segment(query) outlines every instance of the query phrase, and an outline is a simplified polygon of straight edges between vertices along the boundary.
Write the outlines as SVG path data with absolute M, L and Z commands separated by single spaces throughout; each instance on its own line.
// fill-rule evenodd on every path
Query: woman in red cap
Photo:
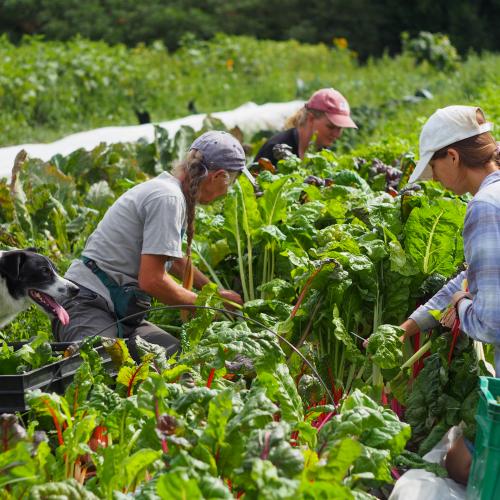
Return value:
M 315 135 L 317 149 L 328 148 L 341 136 L 343 128 L 358 128 L 350 116 L 350 108 L 347 101 L 340 92 L 331 88 L 325 88 L 315 92 L 303 107 L 287 120 L 285 126 L 286 130 L 271 137 L 261 148 L 255 157 L 255 161 L 265 157 L 275 165 L 278 160 L 273 149 L 276 145 L 283 144 L 287 145 L 291 148 L 291 152 L 300 158 L 304 157 L 312 139 Z

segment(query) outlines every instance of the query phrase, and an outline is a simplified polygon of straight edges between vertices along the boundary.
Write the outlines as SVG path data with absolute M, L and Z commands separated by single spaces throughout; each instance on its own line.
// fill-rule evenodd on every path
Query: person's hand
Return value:
M 455 307 L 458 302 L 463 298 L 465 298 L 472 299 L 472 295 L 468 292 L 464 291 L 458 291 L 453 294 L 451 302 L 451 306 Z
M 456 310 L 454 306 L 450 305 L 446 310 L 440 320 L 440 324 L 446 327 L 451 329 L 456 319 Z
M 221 289 L 220 291 L 219 289 L 219 295 L 226 301 L 225 306 L 230 310 L 234 310 L 235 308 L 231 303 L 231 302 L 235 303 L 239 305 L 243 305 L 243 301 L 240 295 L 234 291 L 230 290 Z
M 472 299 L 472 295 L 468 292 L 462 291 L 458 291 L 453 294 L 450 305 L 443 315 L 440 321 L 441 325 L 451 329 L 456 321 L 457 315 L 456 305 L 461 299 L 465 298 Z

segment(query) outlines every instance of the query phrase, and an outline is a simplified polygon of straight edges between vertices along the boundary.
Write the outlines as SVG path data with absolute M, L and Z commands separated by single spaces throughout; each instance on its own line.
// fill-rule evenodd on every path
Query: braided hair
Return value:
M 189 258 L 191 254 L 191 247 L 194 235 L 195 227 L 195 211 L 198 193 L 201 183 L 208 176 L 208 171 L 203 161 L 203 154 L 197 150 L 191 150 L 185 159 L 176 165 L 174 171 L 174 175 L 183 177 L 181 187 L 186 200 L 187 218 L 187 228 L 186 232 L 187 238 L 187 247 L 186 254 Z

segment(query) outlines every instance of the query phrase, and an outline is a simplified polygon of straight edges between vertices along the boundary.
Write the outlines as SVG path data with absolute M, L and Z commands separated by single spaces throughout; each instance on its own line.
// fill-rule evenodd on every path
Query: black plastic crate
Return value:
M 58 361 L 34 370 L 20 374 L 10 375 L 0 375 L 0 413 L 12 413 L 18 411 L 27 411 L 29 407 L 26 402 L 25 395 L 27 390 L 39 389 L 48 392 L 54 392 L 62 394 L 72 381 L 76 372 L 82 361 L 81 357 L 78 353 L 68 358 L 64 358 Z M 103 366 L 108 372 L 112 372 L 114 367 L 110 356 L 106 351 L 102 345 L 95 348 L 102 358 Z M 52 343 L 51 345 L 53 352 L 64 352 L 71 343 Z M 15 349 L 19 348 L 25 343 L 12 343 Z

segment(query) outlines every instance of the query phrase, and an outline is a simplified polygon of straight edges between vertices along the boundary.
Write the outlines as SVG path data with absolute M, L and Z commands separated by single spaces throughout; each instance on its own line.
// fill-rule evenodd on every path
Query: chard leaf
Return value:
M 286 421 L 292 425 L 297 422 L 301 422 L 304 417 L 302 403 L 294 382 L 286 365 L 280 362 L 272 371 L 260 371 L 254 384 L 266 387 L 268 397 L 279 405 L 282 420 Z
M 387 450 L 374 448 L 367 446 L 363 446 L 360 457 L 356 461 L 353 468 L 352 473 L 354 475 L 361 473 L 373 473 L 373 479 L 380 482 L 391 484 L 393 481 L 390 470 L 390 452 Z
M 284 321 L 288 319 L 292 310 L 292 306 L 289 305 L 278 300 L 272 300 L 257 299 L 245 302 L 244 307 L 244 311 L 250 318 L 258 319 L 262 313 L 266 314 L 271 314 L 273 319 L 272 324 L 275 324 L 276 320 Z
M 55 500 L 61 498 L 66 498 L 74 500 L 98 500 L 98 497 L 74 479 L 73 478 L 63 481 L 43 484 L 32 487 L 29 493 L 29 500 Z
M 221 392 L 210 401 L 208 411 L 207 424 L 200 439 L 200 442 L 205 444 L 211 449 L 214 456 L 217 450 L 217 449 L 223 446 L 227 446 L 225 442 L 226 429 L 226 425 L 233 411 L 232 398 L 232 391 L 229 389 Z
M 16 443 L 12 448 L 8 449 L 2 448 L 2 453 L 0 453 L 0 491 L 6 492 L 10 489 L 9 495 L 4 498 L 19 498 L 26 493 L 26 487 L 38 483 L 39 468 L 35 457 L 33 457 L 33 449 L 31 443 L 21 440 Z M 16 483 L 20 483 L 22 490 L 15 491 Z
M 73 463 L 79 456 L 89 452 L 90 451 L 88 443 L 96 426 L 96 416 L 91 414 L 75 420 L 74 424 L 66 429 L 63 434 L 64 444 L 57 449 L 57 455 L 60 457 L 66 457 L 69 463 Z
M 161 458 L 161 451 L 149 449 L 141 449 L 129 456 L 123 461 L 122 466 L 121 477 L 119 483 L 121 487 L 129 488 L 134 482 L 138 482 L 144 475 L 148 468 L 152 466 L 154 462 Z
M 280 409 L 268 398 L 266 388 L 253 384 L 245 399 L 243 406 L 238 413 L 229 420 L 226 431 L 228 435 L 235 432 L 240 433 L 247 432 L 255 428 L 263 427 L 273 419 L 273 415 Z
M 286 235 L 275 225 L 268 225 L 262 226 L 259 230 L 259 235 L 261 235 L 265 240 L 279 242 L 286 240 Z
M 192 347 L 196 346 L 205 333 L 207 328 L 212 323 L 217 312 L 210 309 L 200 309 L 196 311 L 196 317 L 184 326 L 190 344 Z M 214 283 L 209 283 L 204 286 L 196 298 L 195 304 L 199 306 L 205 306 L 219 308 L 223 307 L 223 302 L 218 293 L 218 286 Z
M 94 378 L 88 362 L 84 361 L 78 368 L 75 374 L 72 382 L 65 391 L 65 398 L 67 401 L 70 408 L 75 412 L 77 408 L 86 402 L 90 391 L 94 383 Z M 103 384 L 99 384 L 100 387 Z
M 280 409 L 267 397 L 265 388 L 254 384 L 245 396 L 243 404 L 238 411 L 234 412 L 226 427 L 226 442 L 229 444 L 221 449 L 218 464 L 219 468 L 228 476 L 232 475 L 234 470 L 241 465 L 247 441 L 252 430 L 262 428 L 271 422 L 275 413 Z
M 343 480 L 348 474 L 349 470 L 362 452 L 362 445 L 357 441 L 350 438 L 344 438 L 335 442 L 328 452 L 328 458 L 326 462 L 318 462 L 312 467 L 303 472 L 309 481 L 324 481 L 341 484 Z
M 209 367 L 224 368 L 226 360 L 233 360 L 236 356 L 240 355 L 251 359 L 256 367 L 261 365 L 270 369 L 282 360 L 284 355 L 274 335 L 266 330 L 256 333 L 252 332 L 244 322 L 234 326 L 227 322 L 218 322 L 210 326 L 205 337 L 201 340 L 197 347 L 181 360 L 185 364 L 195 363 L 207 363 Z
M 135 344 L 138 352 L 141 358 L 147 356 L 150 363 L 160 372 L 167 370 L 169 366 L 167 361 L 165 349 L 162 346 L 148 342 L 139 335 L 137 335 L 134 339 Z
M 400 422 L 395 413 L 379 405 L 361 391 L 357 389 L 347 397 L 342 406 L 340 414 L 335 416 L 321 429 L 320 438 L 320 446 L 324 446 L 325 441 L 331 443 L 338 439 L 346 437 L 357 437 L 363 445 L 387 451 L 391 454 L 396 455 L 402 451 L 411 434 L 410 425 Z
M 410 291 L 411 277 L 404 274 L 398 273 L 388 269 L 384 268 L 383 274 L 385 286 L 383 288 L 383 304 L 384 304 L 382 320 L 386 323 L 393 324 L 400 324 L 407 316 L 411 301 L 410 296 Z
M 400 338 L 405 332 L 400 328 L 392 325 L 380 325 L 374 333 L 369 338 L 367 348 L 367 352 L 371 357 L 372 361 L 378 366 L 383 369 L 388 369 L 398 367 L 402 364 L 403 355 L 402 348 L 402 343 Z
M 287 281 L 279 278 L 276 278 L 272 280 L 259 286 L 258 289 L 262 294 L 264 300 L 279 300 L 287 303 L 291 301 L 295 296 L 295 291 L 293 285 Z
M 341 484 L 333 483 L 329 481 L 316 481 L 313 483 L 303 480 L 299 492 L 301 499 L 308 500 L 332 499 L 339 500 L 352 500 L 356 497 L 353 496 L 353 490 Z
M 270 500 L 277 500 L 285 498 L 291 498 L 296 492 L 299 486 L 299 481 L 280 476 L 276 467 L 268 460 L 255 459 L 252 464 L 252 469 L 250 475 L 251 481 L 244 484 L 245 490 L 250 498 L 264 498 Z
M 332 321 L 333 327 L 333 331 L 335 338 L 341 342 L 345 349 L 345 355 L 347 359 L 353 363 L 362 363 L 365 361 L 365 357 L 356 344 L 352 336 L 347 331 L 343 321 L 339 314 L 339 310 L 336 304 L 333 309 L 333 317 Z
M 124 365 L 134 363 L 130 355 L 127 345 L 123 339 L 111 338 L 103 338 L 102 343 L 106 351 L 110 356 L 112 360 L 115 367 L 118 368 Z
M 304 459 L 300 450 L 293 448 L 288 441 L 289 433 L 289 427 L 283 422 L 272 422 L 263 429 L 259 429 L 255 430 L 251 433 L 247 443 L 245 455 L 242 466 L 243 472 L 252 471 L 255 460 L 268 460 L 275 466 L 279 475 L 292 478 L 298 475 L 302 470 L 304 466 Z
M 198 485 L 202 493 L 204 498 L 208 498 L 212 500 L 233 500 L 235 497 L 231 493 L 226 485 L 219 477 L 215 477 L 207 474 L 205 474 L 200 477 L 198 481 Z
M 92 409 L 99 413 L 102 420 L 107 419 L 108 415 L 121 405 L 123 400 L 115 391 L 102 382 L 93 386 L 89 397 L 82 405 L 84 410 L 86 407 L 88 410 Z
M 419 455 L 408 450 L 403 450 L 403 452 L 398 456 L 394 462 L 396 466 L 401 467 L 405 469 L 416 469 L 425 470 L 434 474 L 439 477 L 443 477 L 444 478 L 448 477 L 448 473 L 445 467 L 437 463 L 429 462 L 425 460 Z
M 20 425 L 17 417 L 13 414 L 2 413 L 4 414 L 0 414 L 0 441 L 2 444 L 2 451 L 6 451 L 10 448 L 14 446 L 17 442 L 26 438 L 27 434 L 25 429 Z
M 463 260 L 463 243 L 460 235 L 466 208 L 465 204 L 459 200 L 443 199 L 437 199 L 433 204 L 413 209 L 404 227 L 404 246 L 407 253 L 421 272 L 426 276 L 435 273 L 439 273 L 449 278 Z
M 172 407 L 180 414 L 186 412 L 191 406 L 196 405 L 206 408 L 208 404 L 218 393 L 214 390 L 210 389 L 206 387 L 195 387 L 184 394 L 177 399 L 172 403 Z
M 139 382 L 144 380 L 148 377 L 149 369 L 149 365 L 147 362 L 143 362 L 139 365 L 135 365 L 131 366 L 127 365 L 122 366 L 118 374 L 116 379 L 117 383 L 121 384 L 127 387 L 128 391 L 128 395 L 130 395 L 135 385 Z
M 100 180 L 90 186 L 85 199 L 86 204 L 94 208 L 103 212 L 114 202 L 115 196 L 108 183 L 106 180 Z
M 257 200 L 262 219 L 264 225 L 273 225 L 281 222 L 285 222 L 289 203 L 296 198 L 293 188 L 299 184 L 293 181 L 293 176 L 282 176 L 275 181 L 264 185 L 265 190 L 263 196 Z

